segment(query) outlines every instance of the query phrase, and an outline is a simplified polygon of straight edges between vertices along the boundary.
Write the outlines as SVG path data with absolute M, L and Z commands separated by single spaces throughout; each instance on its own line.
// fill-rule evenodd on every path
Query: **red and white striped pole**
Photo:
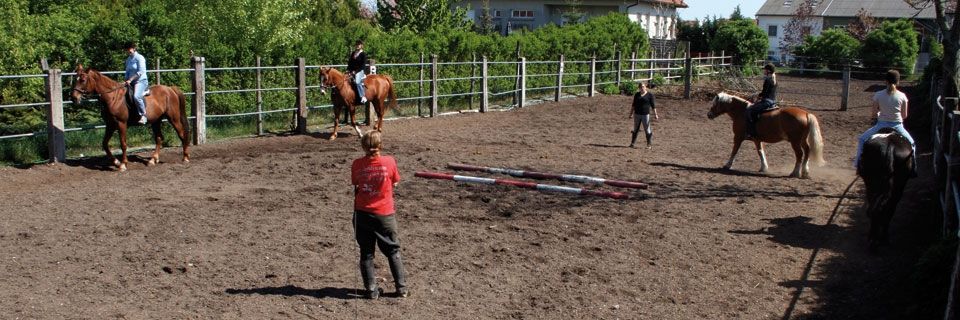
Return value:
M 619 180 L 612 180 L 601 178 L 588 176 L 560 174 L 547 173 L 501 168 L 487 167 L 453 163 L 447 165 L 450 169 L 469 171 L 475 171 L 510 175 L 516 177 L 522 177 L 538 179 L 552 179 L 566 181 L 583 183 L 604 184 L 619 187 L 643 189 L 647 189 L 648 185 L 644 183 L 631 181 Z
M 414 176 L 423 178 L 451 180 L 455 181 L 472 183 L 506 185 L 543 191 L 570 193 L 603 197 L 618 199 L 630 199 L 629 195 L 624 193 L 619 192 L 588 190 L 586 189 L 535 183 L 515 180 L 486 178 L 471 176 L 454 175 L 450 174 L 434 172 L 416 172 Z

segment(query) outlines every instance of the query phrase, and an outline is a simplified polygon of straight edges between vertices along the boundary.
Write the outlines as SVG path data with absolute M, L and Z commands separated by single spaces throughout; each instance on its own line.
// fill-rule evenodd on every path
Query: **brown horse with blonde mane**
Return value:
M 762 114 L 756 124 L 757 136 L 751 139 L 755 143 L 761 163 L 760 172 L 765 173 L 768 167 L 762 143 L 774 143 L 786 140 L 790 142 L 796 157 L 795 168 L 789 177 L 809 178 L 809 162 L 811 158 L 817 166 L 825 163 L 822 156 L 823 141 L 817 117 L 806 110 L 798 107 L 785 107 Z M 722 169 L 729 170 L 732 166 L 735 158 L 742 143 L 746 138 L 746 118 L 745 113 L 749 102 L 744 99 L 721 92 L 713 101 L 713 105 L 707 115 L 709 119 L 713 119 L 723 114 L 728 114 L 733 121 L 732 128 L 734 135 L 734 143 L 730 158 Z
M 133 117 L 126 101 L 126 93 L 128 89 L 123 83 L 119 83 L 93 69 L 84 69 L 82 65 L 78 65 L 76 69 L 76 77 L 71 95 L 73 103 L 78 105 L 85 95 L 92 94 L 99 94 L 99 100 L 102 104 L 101 114 L 106 126 L 102 147 L 107 156 L 120 171 L 125 171 L 127 162 L 127 130 L 129 125 L 136 124 L 137 117 L 135 111 Z M 154 85 L 149 88 L 149 95 L 144 97 L 147 106 L 146 111 L 146 116 L 152 128 L 156 146 L 147 164 L 152 165 L 159 163 L 159 156 L 163 140 L 161 129 L 162 120 L 167 119 L 174 128 L 181 141 L 183 150 L 183 162 L 189 162 L 189 126 L 184 93 L 178 87 L 172 86 Z M 122 154 L 121 160 L 116 159 L 110 149 L 109 142 L 113 133 L 119 129 Z
M 361 135 L 356 123 L 355 113 L 359 100 L 351 84 L 346 76 L 336 69 L 328 67 L 320 67 L 321 93 L 326 95 L 326 89 L 331 87 L 331 99 L 334 110 L 334 125 L 333 132 L 329 139 L 336 139 L 339 126 L 339 117 L 344 108 L 349 110 L 351 126 Z M 378 120 L 373 130 L 382 131 L 382 121 L 387 108 L 396 108 L 397 102 L 393 84 L 393 80 L 390 76 L 376 74 L 367 76 L 363 82 L 366 88 L 365 95 L 367 99 L 374 107 Z M 389 96 L 390 106 L 385 106 L 386 100 Z M 368 125 L 371 120 L 367 119 Z

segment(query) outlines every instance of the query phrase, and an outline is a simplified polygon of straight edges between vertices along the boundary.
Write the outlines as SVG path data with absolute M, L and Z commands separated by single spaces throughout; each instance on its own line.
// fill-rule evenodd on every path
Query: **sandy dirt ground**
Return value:
M 937 231 L 928 168 L 911 182 L 891 233 L 892 244 L 876 255 L 866 253 L 867 219 L 860 210 L 862 187 L 850 165 L 858 134 L 868 127 L 868 81 L 856 81 L 850 111 L 837 112 L 838 103 L 815 97 L 793 97 L 813 107 L 823 126 L 827 166 L 814 169 L 812 180 L 786 178 L 794 163 L 788 143 L 767 145 L 771 174 L 758 174 L 759 161 L 752 145 L 745 145 L 732 171 L 720 171 L 731 149 L 730 117 L 707 120 L 708 101 L 659 98 L 653 150 L 627 148 L 632 122 L 626 118 L 630 96 L 603 96 L 544 103 L 517 110 L 385 122 L 385 153 L 397 157 L 403 179 L 395 194 L 411 297 L 396 298 L 385 259 L 377 254 L 378 277 L 387 295 L 376 301 L 359 299 L 358 249 L 352 238 L 349 166 L 361 154 L 357 137 L 348 131 L 328 142 L 328 128 L 311 128 L 313 134 L 226 140 L 192 148 L 192 163 L 180 163 L 178 148 L 165 148 L 160 166 L 149 167 L 134 161 L 127 172 L 114 172 L 102 157 L 72 161 L 67 164 L 0 169 L 0 312 L 3 318 L 88 318 L 359 319 L 382 318 L 431 319 L 668 319 L 901 318 L 905 315 L 905 280 L 930 234 Z M 451 162 L 643 181 L 651 188 L 637 191 L 605 186 L 585 186 L 593 189 L 629 192 L 635 199 L 618 200 L 413 177 L 416 170 L 455 172 L 444 167 Z M 542 181 L 551 184 L 583 187 L 576 183 Z M 487 177 L 505 176 L 460 172 Z

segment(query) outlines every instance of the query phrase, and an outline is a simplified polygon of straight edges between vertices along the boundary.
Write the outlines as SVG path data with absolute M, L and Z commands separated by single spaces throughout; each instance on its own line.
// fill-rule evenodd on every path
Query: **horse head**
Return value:
M 74 82 L 70 96 L 72 101 L 75 105 L 79 105 L 84 96 L 94 89 L 93 81 L 89 81 L 90 76 L 89 73 L 90 69 L 84 69 L 82 64 L 78 64 L 75 70 Z
M 708 119 L 713 119 L 723 114 L 731 112 L 736 106 L 741 105 L 745 108 L 747 104 L 745 100 L 742 99 L 724 92 L 720 92 L 712 101 L 712 105 L 707 115 Z
M 321 94 L 326 95 L 326 88 L 336 88 L 338 83 L 343 82 L 343 76 L 340 72 L 335 69 L 331 67 L 321 67 L 319 74 L 321 85 Z

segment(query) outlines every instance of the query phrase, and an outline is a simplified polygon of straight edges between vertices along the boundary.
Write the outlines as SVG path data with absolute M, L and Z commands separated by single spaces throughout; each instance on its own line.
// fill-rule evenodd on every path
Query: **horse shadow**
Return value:
M 225 293 L 233 295 L 251 295 L 255 294 L 264 295 L 277 295 L 289 297 L 296 296 L 305 296 L 320 299 L 332 298 L 346 300 L 359 299 L 364 297 L 360 290 L 351 288 L 343 288 L 327 287 L 319 289 L 308 289 L 292 285 L 287 285 L 280 287 L 268 287 L 241 289 L 231 288 L 224 290 Z
M 592 143 L 588 144 L 585 145 L 589 146 L 606 148 L 629 148 L 629 146 L 621 145 L 615 145 L 601 144 Z
M 770 175 L 757 172 L 738 171 L 730 169 L 724 169 L 721 167 L 703 167 L 661 162 L 654 162 L 649 165 L 661 167 L 670 167 L 682 170 L 699 172 L 721 174 L 725 175 L 738 176 L 763 177 L 776 177 Z
M 81 167 L 92 170 L 103 171 L 116 171 L 117 167 L 105 156 L 98 156 L 96 157 L 92 157 L 72 159 L 68 159 L 64 161 L 65 165 L 73 167 Z M 148 162 L 149 158 L 133 154 L 128 154 L 128 163 L 138 163 L 146 166 Z
M 809 249 L 829 247 L 832 243 L 831 240 L 845 232 L 848 232 L 846 228 L 840 227 L 835 224 L 823 225 L 811 223 L 812 218 L 804 216 L 794 216 L 796 217 L 765 219 L 773 226 L 752 230 L 732 230 L 727 232 L 732 234 L 749 235 L 767 235 L 768 240 L 788 246 Z

